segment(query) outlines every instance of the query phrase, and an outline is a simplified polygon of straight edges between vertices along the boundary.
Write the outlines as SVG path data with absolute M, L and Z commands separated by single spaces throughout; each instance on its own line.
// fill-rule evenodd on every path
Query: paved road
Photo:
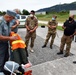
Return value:
M 46 35 L 47 31 L 47 27 L 44 28 L 38 27 L 37 32 L 37 37 L 35 43 L 35 47 L 34 48 L 35 52 L 33 53 L 30 52 L 28 48 L 29 54 L 29 59 L 32 63 L 34 65 L 30 68 L 28 68 L 33 70 L 33 75 L 76 75 L 76 65 L 72 63 L 75 59 L 76 61 L 76 50 L 75 46 L 76 48 L 76 43 L 73 41 L 72 43 L 71 52 L 70 56 L 65 58 L 64 56 L 63 58 L 64 54 L 63 55 L 59 55 L 59 56 L 56 54 L 59 50 L 61 36 L 63 35 L 63 32 L 58 30 L 57 32 L 58 34 L 58 38 L 57 35 L 54 43 L 53 48 L 54 49 L 50 49 L 49 46 L 49 42 L 46 48 L 42 49 L 41 46 L 43 45 Z M 26 30 L 24 29 L 19 29 L 19 32 L 23 39 L 24 39 L 25 33 L 26 35 Z

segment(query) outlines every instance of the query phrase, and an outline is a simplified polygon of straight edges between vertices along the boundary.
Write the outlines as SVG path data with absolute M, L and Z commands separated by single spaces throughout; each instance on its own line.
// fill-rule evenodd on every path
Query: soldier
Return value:
M 47 34 L 45 42 L 43 46 L 42 47 L 42 48 L 46 47 L 47 44 L 51 36 L 52 38 L 50 43 L 50 47 L 52 50 L 52 47 L 54 40 L 56 36 L 56 32 L 57 24 L 58 24 L 56 20 L 57 16 L 53 16 L 52 19 L 52 21 L 49 21 L 48 24 L 48 34 Z
M 30 51 L 33 52 L 34 52 L 33 47 L 34 47 L 34 43 L 36 36 L 36 30 L 38 26 L 38 21 L 36 16 L 35 15 L 35 11 L 33 9 L 30 13 L 30 16 L 27 17 L 25 24 L 27 31 L 25 38 L 26 47 L 28 48 L 29 39 L 31 38 Z
M 6 61 L 8 61 L 9 56 L 8 51 L 8 44 L 9 46 L 8 41 L 11 40 L 16 40 L 18 38 L 14 37 L 10 37 L 9 35 L 11 30 L 10 25 L 10 23 L 9 23 L 12 19 L 11 18 L 16 16 L 16 13 L 12 11 L 7 10 L 6 14 L 4 15 L 0 21 L 0 72 L 5 72 L 3 67 Z
M 60 50 L 61 51 L 57 53 L 58 55 L 63 54 L 63 52 L 65 44 L 66 44 L 66 49 L 64 57 L 65 57 L 69 56 L 70 52 L 71 45 L 73 36 L 76 34 L 75 30 L 76 28 L 76 22 L 74 20 L 74 15 L 70 15 L 69 19 L 65 21 L 63 26 L 61 27 L 64 29 L 64 33 L 61 39 Z

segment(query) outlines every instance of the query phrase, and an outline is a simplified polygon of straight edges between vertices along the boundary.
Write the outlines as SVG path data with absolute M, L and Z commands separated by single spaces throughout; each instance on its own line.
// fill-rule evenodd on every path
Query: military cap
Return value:
M 9 10 L 7 10 L 6 14 L 10 16 L 16 17 L 14 16 L 18 15 L 13 11 Z

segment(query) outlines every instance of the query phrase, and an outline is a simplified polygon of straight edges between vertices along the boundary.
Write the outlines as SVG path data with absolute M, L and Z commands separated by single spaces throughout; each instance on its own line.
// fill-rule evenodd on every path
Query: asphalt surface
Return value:
M 62 55 L 57 55 L 57 52 L 59 52 L 60 41 L 63 34 L 63 31 L 61 31 L 57 30 L 57 35 L 54 42 L 53 49 L 50 49 L 49 44 L 49 43 L 48 43 L 46 48 L 42 48 L 42 46 L 44 43 L 46 37 L 47 31 L 47 27 L 44 28 L 38 27 L 37 32 L 37 37 L 35 41 L 35 45 L 33 49 L 34 49 L 34 53 L 31 53 L 30 50 L 30 45 L 28 49 L 29 57 L 28 59 L 31 61 L 32 65 L 32 67 L 28 69 L 32 69 L 33 73 L 31 74 L 36 75 L 76 75 L 76 64 L 72 64 L 74 63 L 72 62 L 76 60 L 76 52 L 75 48 L 76 50 L 75 46 L 76 48 L 76 44 L 73 40 L 71 49 L 70 54 L 70 56 L 66 57 L 64 57 L 65 52 L 64 50 L 64 54 Z M 20 34 L 24 41 L 25 39 L 26 30 L 24 27 L 23 29 L 19 29 L 18 33 Z M 48 41 L 50 42 L 50 40 Z M 65 48 L 63 49 L 65 50 Z

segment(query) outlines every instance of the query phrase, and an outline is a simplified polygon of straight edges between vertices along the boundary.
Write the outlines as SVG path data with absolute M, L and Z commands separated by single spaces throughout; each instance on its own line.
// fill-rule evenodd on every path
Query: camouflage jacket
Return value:
M 54 28 L 52 29 L 48 27 L 48 32 L 50 32 L 55 33 L 56 31 L 57 25 L 58 24 L 57 21 L 49 21 L 48 24 L 50 27 L 52 26 L 56 26 L 56 28 Z

